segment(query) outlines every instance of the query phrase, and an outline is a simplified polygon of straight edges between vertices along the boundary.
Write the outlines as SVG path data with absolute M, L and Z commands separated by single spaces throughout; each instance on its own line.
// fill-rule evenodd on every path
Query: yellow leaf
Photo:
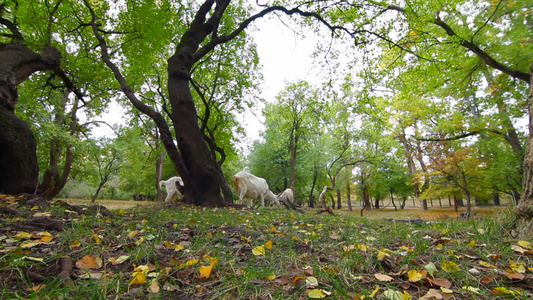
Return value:
M 444 294 L 450 295 L 453 294 L 453 290 L 446 288 L 441 286 L 440 289 L 443 293 Z
M 384 274 L 376 273 L 378 274 L 374 274 L 374 277 L 380 281 L 385 282 L 389 282 L 393 280 L 394 279 L 390 276 Z
M 471 246 L 473 246 L 471 247 L 476 246 L 476 242 L 477 241 L 473 240 L 466 245 Z
M 524 248 L 533 250 L 533 245 L 528 241 L 518 241 L 518 245 Z
M 258 256 L 265 255 L 265 250 L 263 246 L 256 246 L 256 247 L 252 249 L 252 251 L 253 255 Z
M 136 230 L 134 231 L 130 231 L 128 234 L 128 235 L 130 238 L 134 238 L 138 233 L 138 231 Z
M 53 240 L 53 237 L 49 236 L 43 236 L 40 241 L 46 243 L 47 243 Z
M 180 245 L 176 245 L 174 249 L 175 252 L 178 252 L 184 249 L 185 247 L 183 245 L 179 244 Z
M 458 265 L 456 263 L 449 261 L 443 261 L 441 267 L 445 272 L 450 273 L 456 271 L 460 270 L 459 269 Z
M 199 262 L 199 260 L 197 259 L 191 259 L 193 260 L 189 260 L 185 263 L 179 265 L 180 269 L 182 267 L 190 266 L 195 264 Z
M 497 267 L 487 262 L 481 260 L 480 262 L 479 260 L 479 264 L 482 266 L 490 268 L 495 268 Z
M 165 241 L 164 244 L 165 246 L 170 248 L 171 247 L 175 247 L 175 244 L 171 242 L 167 241 Z
M 213 267 L 212 263 L 211 265 L 207 266 L 200 266 L 199 270 L 200 274 L 199 279 L 206 278 L 204 279 L 208 279 L 210 277 Z
M 385 258 L 389 256 L 389 254 L 385 252 L 381 251 L 378 251 L 377 257 L 378 261 L 382 261 Z
M 32 210 L 36 210 L 39 209 L 39 206 L 34 206 L 30 209 Z
M 129 283 L 130 287 L 132 285 L 139 284 L 143 284 L 147 282 L 146 279 L 146 274 L 145 274 L 142 272 L 134 272 L 134 277 Z
M 408 273 L 408 277 L 410 282 L 417 282 L 423 279 L 425 277 L 419 271 L 415 270 L 409 270 Z
M 77 248 L 81 246 L 81 245 L 80 241 L 76 240 L 75 240 L 71 242 L 69 246 L 71 250 L 72 249 Z
M 462 289 L 469 292 L 476 294 L 479 294 L 480 289 L 478 288 L 477 288 L 470 286 L 463 286 Z
M 378 286 L 376 286 L 374 290 L 372 292 L 369 297 L 371 297 L 371 298 L 375 296 L 379 290 L 381 288 Z
M 145 238 L 146 237 L 142 236 L 136 241 L 135 240 L 135 244 L 138 246 L 144 242 Z
M 97 245 L 101 244 L 101 240 L 99 236 L 97 234 L 93 234 L 93 238 L 95 242 Z
M 526 271 L 526 267 L 522 264 L 510 264 L 510 267 L 514 272 L 519 273 L 525 273 Z
M 267 276 L 268 280 L 273 280 L 277 278 L 277 275 L 273 274 L 269 275 L 268 278 Z
M 265 247 L 268 249 L 272 249 L 273 242 L 270 240 L 265 243 Z
M 510 290 L 504 287 L 499 287 L 492 289 L 492 292 L 497 295 L 520 295 L 522 294 L 518 291 L 516 291 Z
M 20 246 L 22 249 L 26 249 L 34 247 L 41 244 L 41 242 L 40 241 L 36 241 L 26 240 L 21 243 Z
M 44 261 L 44 258 L 33 257 L 27 256 L 25 256 L 22 258 L 33 261 L 40 262 Z
M 328 292 L 322 289 L 312 289 L 308 291 L 308 297 L 313 299 L 317 299 L 324 298 L 332 293 L 330 292 Z
M 23 239 L 30 239 L 32 236 L 33 235 L 27 232 L 20 232 L 18 233 L 14 236 L 13 236 L 14 238 Z

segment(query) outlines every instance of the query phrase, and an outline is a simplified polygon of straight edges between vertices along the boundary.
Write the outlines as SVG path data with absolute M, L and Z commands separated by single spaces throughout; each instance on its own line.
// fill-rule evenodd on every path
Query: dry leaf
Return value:
M 72 249 L 77 248 L 81 246 L 81 244 L 79 240 L 75 240 L 71 242 L 69 246 L 71 250 Z
M 296 289 L 300 289 L 302 287 L 306 285 L 306 277 L 300 276 L 298 276 L 293 279 L 292 283 L 295 288 Z
M 385 282 L 389 282 L 393 280 L 393 277 L 389 276 L 385 274 L 376 273 L 375 275 L 374 273 L 374 277 L 380 281 Z
M 86 255 L 76 262 L 76 267 L 80 268 L 81 269 L 97 269 L 102 267 L 103 263 L 101 258 L 90 255 Z
M 435 299 L 438 300 L 443 299 L 443 296 L 439 291 L 434 289 L 430 289 L 425 295 L 420 298 L 420 300 L 431 300 Z
M 156 293 L 156 294 L 160 292 L 160 288 L 159 283 L 157 279 L 156 279 L 152 281 L 150 285 L 150 290 L 152 293 Z
M 273 243 L 270 239 L 269 242 L 268 240 L 265 244 L 265 247 L 268 249 L 272 249 Z

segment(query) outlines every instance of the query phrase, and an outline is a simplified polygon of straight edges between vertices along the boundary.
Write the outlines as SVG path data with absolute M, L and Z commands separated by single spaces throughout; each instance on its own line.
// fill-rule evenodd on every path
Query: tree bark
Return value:
M 528 144 L 524 161 L 524 175 L 521 201 L 517 206 L 515 211 L 516 213 L 516 218 L 515 225 L 518 232 L 524 237 L 529 237 L 533 236 L 533 124 L 532 120 L 533 116 L 533 76 L 530 76 L 530 90 L 528 102 L 529 104 L 529 131 Z M 530 67 L 530 74 L 533 74 L 533 62 Z
M 13 44 L 0 44 L 0 192 L 11 194 L 28 193 L 35 193 L 38 182 L 38 168 L 35 139 L 28 125 L 13 114 L 18 100 L 17 86 L 25 80 L 32 74 L 38 71 L 51 70 L 59 67 L 61 56 L 59 51 L 52 47 L 46 48 L 41 56 L 23 45 Z

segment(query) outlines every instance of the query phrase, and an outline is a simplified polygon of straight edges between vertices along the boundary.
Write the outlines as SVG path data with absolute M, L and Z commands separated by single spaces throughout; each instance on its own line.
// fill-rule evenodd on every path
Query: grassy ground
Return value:
M 58 203 L 48 208 L 32 208 L 0 221 L 0 299 L 22 298 L 31 299 L 308 299 L 324 297 L 328 299 L 489 299 L 502 298 L 531 299 L 533 295 L 533 249 L 529 249 L 533 240 L 525 241 L 516 240 L 507 226 L 510 219 L 500 212 L 495 216 L 464 220 L 456 218 L 454 210 L 434 209 L 437 213 L 429 215 L 414 209 L 395 212 L 389 209 L 365 212 L 365 217 L 359 217 L 359 210 L 337 212 L 335 216 L 308 209 L 303 213 L 278 208 L 248 209 L 208 209 L 157 204 L 116 211 L 109 215 L 100 210 L 95 213 L 76 213 L 66 205 Z M 22 225 L 36 219 L 36 213 L 65 224 L 63 229 L 40 229 Z M 3 207 L 17 207 L 18 199 L 0 198 Z M 484 209 L 477 215 L 494 214 L 490 209 Z M 407 222 L 420 217 L 424 222 Z

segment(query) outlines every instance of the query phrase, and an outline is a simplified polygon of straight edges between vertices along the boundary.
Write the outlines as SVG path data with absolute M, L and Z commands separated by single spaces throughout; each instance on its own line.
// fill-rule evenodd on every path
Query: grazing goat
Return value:
M 175 194 L 178 197 L 183 196 L 177 188 L 176 182 L 182 186 L 184 185 L 181 177 L 175 176 L 176 177 L 172 177 L 165 181 L 166 180 L 162 180 L 158 183 L 161 189 L 164 183 L 166 191 L 167 192 L 167 196 L 165 200 L 165 202 L 172 198 Z
M 294 194 L 292 189 L 289 188 L 284 191 L 277 197 L 280 203 L 284 205 L 285 207 L 289 209 L 290 208 L 294 209 L 295 208 L 294 203 Z
M 267 183 L 265 179 L 258 177 L 243 171 L 237 172 L 237 174 L 233 176 L 234 185 L 236 191 L 239 196 L 239 200 L 241 204 L 244 198 L 255 200 L 260 200 L 263 207 L 265 206 L 265 198 L 273 202 L 279 206 L 280 204 L 276 196 L 270 191 Z

